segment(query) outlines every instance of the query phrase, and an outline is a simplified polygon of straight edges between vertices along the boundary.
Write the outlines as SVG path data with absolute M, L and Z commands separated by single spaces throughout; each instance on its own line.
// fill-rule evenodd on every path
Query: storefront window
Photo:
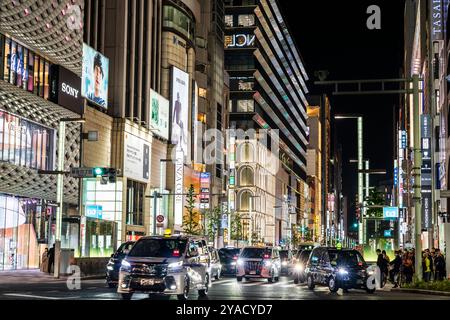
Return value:
M 39 268 L 41 251 L 47 246 L 47 239 L 45 238 L 48 233 L 49 222 L 52 212 L 49 208 L 50 215 L 47 215 L 41 200 L 21 198 L 0 194 L 0 270 L 28 269 Z
M 143 212 L 145 195 L 145 189 L 146 185 L 144 184 L 129 180 L 128 179 L 127 188 L 127 201 L 126 205 L 127 207 L 127 224 L 129 225 L 144 226 L 143 216 Z
M 17 116 L 5 112 L 0 109 L 0 161 L 5 161 L 20 166 L 28 167 L 34 169 L 51 170 L 53 167 L 54 152 L 53 147 L 53 139 L 55 139 L 55 130 L 36 124 Z
M 185 13 L 179 9 L 171 6 L 164 6 L 163 26 L 174 29 L 193 41 L 195 37 L 194 35 L 195 31 L 195 24 L 193 20 Z

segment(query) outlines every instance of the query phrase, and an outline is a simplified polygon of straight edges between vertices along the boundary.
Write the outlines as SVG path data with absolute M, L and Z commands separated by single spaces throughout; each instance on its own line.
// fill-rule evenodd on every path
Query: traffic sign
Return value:
M 83 167 L 85 168 L 71 168 L 70 175 L 75 178 L 93 178 L 94 176 L 94 170 L 93 168 L 89 168 Z
M 158 223 L 163 223 L 165 219 L 166 218 L 162 215 L 158 215 L 156 219 Z

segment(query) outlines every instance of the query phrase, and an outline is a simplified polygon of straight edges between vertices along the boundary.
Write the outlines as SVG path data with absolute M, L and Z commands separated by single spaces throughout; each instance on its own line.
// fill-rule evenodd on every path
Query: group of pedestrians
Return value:
M 393 260 L 390 259 L 385 250 L 381 251 L 379 248 L 377 251 L 377 265 L 380 269 L 381 273 L 381 283 L 384 285 L 388 279 L 394 284 L 394 288 L 398 287 L 401 281 L 407 284 L 412 282 L 415 272 L 415 250 L 399 250 L 395 251 L 395 256 Z M 441 281 L 446 279 L 446 264 L 445 257 L 439 249 L 432 248 L 431 250 L 427 249 L 423 251 L 422 260 L 423 278 L 425 282 L 434 281 Z

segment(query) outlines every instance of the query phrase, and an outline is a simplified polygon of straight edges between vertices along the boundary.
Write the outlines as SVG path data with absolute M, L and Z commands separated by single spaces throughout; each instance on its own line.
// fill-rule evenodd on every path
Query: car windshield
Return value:
M 308 259 L 310 255 L 311 251 L 307 250 L 305 250 L 300 253 L 300 255 L 299 260 L 303 262 L 306 262 Z
M 170 239 L 142 239 L 135 244 L 130 252 L 128 256 L 131 257 L 148 257 L 165 258 L 180 257 L 185 251 L 187 242 L 186 240 Z
M 241 254 L 241 257 L 244 258 L 264 258 L 265 255 L 271 256 L 271 251 L 263 248 L 245 248 Z
M 121 256 L 127 254 L 123 251 L 127 250 L 131 250 L 132 247 L 134 243 L 135 242 L 125 242 L 127 243 L 123 243 L 118 249 L 116 253 L 117 256 Z
M 232 260 L 239 255 L 240 251 L 240 249 L 220 249 L 219 252 L 219 256 L 221 261 L 228 261 Z
M 285 260 L 289 258 L 289 252 L 285 250 L 281 251 L 280 252 L 280 256 L 281 260 Z
M 330 263 L 334 266 L 343 266 L 352 267 L 365 264 L 364 263 L 364 261 L 362 257 L 357 251 L 329 251 Z

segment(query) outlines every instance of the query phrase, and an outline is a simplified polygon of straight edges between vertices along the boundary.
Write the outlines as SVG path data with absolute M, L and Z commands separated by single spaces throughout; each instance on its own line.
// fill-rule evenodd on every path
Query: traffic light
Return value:
M 94 177 L 98 178 L 99 176 L 101 179 L 101 183 L 102 185 L 106 185 L 108 182 L 107 178 L 108 168 L 98 167 L 94 168 L 93 169 L 93 173 Z
M 104 176 L 108 174 L 108 168 L 98 167 L 97 167 L 93 169 L 93 173 L 95 177 L 100 177 Z
M 108 175 L 109 179 L 109 183 L 116 183 L 117 177 L 117 170 L 112 168 L 110 169 L 109 170 Z

